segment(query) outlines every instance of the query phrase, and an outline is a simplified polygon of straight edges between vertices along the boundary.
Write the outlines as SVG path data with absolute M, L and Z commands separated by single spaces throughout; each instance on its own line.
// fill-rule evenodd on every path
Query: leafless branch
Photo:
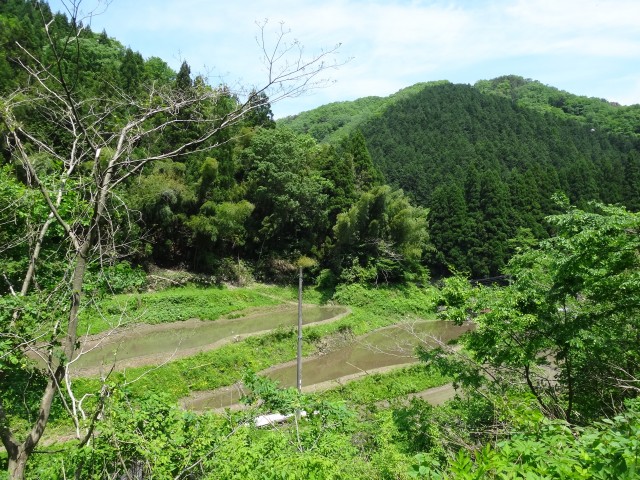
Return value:
M 27 177 L 25 186 L 46 210 L 40 210 L 27 218 L 28 232 L 24 238 L 13 240 L 1 250 L 28 241 L 28 258 L 19 293 L 9 285 L 14 295 L 24 297 L 33 293 L 42 296 L 56 313 L 39 334 L 47 340 L 42 351 L 36 348 L 36 337 L 17 343 L 23 352 L 36 351 L 45 366 L 47 384 L 42 391 L 38 414 L 24 442 L 18 443 L 11 433 L 10 422 L 0 403 L 0 435 L 9 453 L 9 463 L 16 466 L 19 458 L 28 457 L 40 440 L 47 424 L 53 399 L 58 394 L 76 423 L 76 435 L 80 437 L 80 422 L 89 418 L 82 405 L 86 397 L 78 399 L 74 395 L 68 370 L 78 358 L 78 317 L 85 288 L 85 275 L 92 265 L 106 265 L 121 246 L 116 239 L 122 231 L 111 211 L 118 187 L 150 163 L 213 149 L 221 143 L 216 139 L 220 132 L 240 123 L 249 111 L 262 106 L 255 94 L 268 93 L 272 103 L 328 84 L 324 73 L 342 64 L 333 59 L 340 45 L 307 57 L 298 40 L 288 41 L 290 32 L 281 25 L 270 45 L 265 23 L 259 25 L 259 43 L 267 73 L 265 83 L 244 100 L 235 100 L 235 107 L 220 114 L 206 108 L 237 97 L 227 88 L 199 84 L 186 91 L 170 85 L 147 84 L 143 94 L 135 97 L 108 80 L 104 82 L 104 91 L 91 97 L 82 96 L 77 88 L 80 76 L 78 61 L 82 52 L 82 26 L 110 2 L 98 2 L 98 8 L 85 13 L 80 10 L 81 0 L 62 0 L 74 30 L 65 38 L 54 38 L 54 30 L 43 16 L 44 31 L 51 57 L 46 62 L 19 43 L 23 58 L 19 63 L 30 81 L 0 102 L 0 121 L 7 130 L 7 145 L 15 165 L 20 167 Z M 59 275 L 59 284 L 47 290 L 41 287 L 36 274 L 38 267 L 54 256 L 67 262 Z M 163 133 L 182 128 L 196 132 L 191 139 L 159 150 L 138 147 L 142 144 L 156 146 Z M 59 132 L 64 141 L 52 143 L 37 121 L 47 124 Z M 63 238 L 44 253 L 43 247 L 55 225 Z M 88 432 L 83 442 L 87 441 L 99 414 L 97 409 L 89 421 Z M 40 158 L 50 159 L 55 167 L 42 167 Z M 10 329 L 20 320 L 20 311 L 16 309 Z M 106 395 L 104 390 L 97 394 L 99 406 Z

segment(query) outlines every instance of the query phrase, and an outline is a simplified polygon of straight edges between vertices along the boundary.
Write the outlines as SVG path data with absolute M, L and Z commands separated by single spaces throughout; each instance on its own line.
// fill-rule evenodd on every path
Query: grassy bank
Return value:
M 236 383 L 247 370 L 259 371 L 273 365 L 293 360 L 296 353 L 296 337 L 293 327 L 289 329 L 280 329 L 268 334 L 229 344 L 218 349 L 153 367 L 132 368 L 113 375 L 112 380 L 117 384 L 124 385 L 135 396 L 144 392 L 164 392 L 176 401 L 194 391 L 212 389 Z M 121 306 L 124 302 L 141 313 L 140 318 L 152 323 L 197 317 L 212 319 L 235 312 L 239 314 L 248 308 L 275 305 L 297 299 L 297 289 L 259 285 L 242 289 L 210 288 L 204 289 L 187 287 L 134 296 L 119 296 L 105 301 L 100 310 Z M 305 328 L 303 355 L 314 354 L 321 340 L 339 332 L 349 331 L 358 336 L 388 325 L 415 318 L 432 319 L 434 291 L 414 287 L 400 288 L 366 288 L 358 285 L 344 286 L 333 295 L 333 302 L 352 307 L 352 313 L 335 322 Z M 78 379 L 74 383 L 79 392 L 95 391 L 99 384 L 98 379 Z M 319 303 L 327 296 L 313 287 L 304 290 L 304 302 Z M 94 325 L 103 325 L 93 315 Z
M 420 364 L 410 366 L 385 373 L 376 373 L 317 394 L 320 398 L 331 401 L 338 401 L 343 400 L 353 405 L 371 405 L 379 402 L 390 401 L 448 383 L 451 379 L 438 372 Z
M 215 320 L 225 315 L 236 314 L 253 307 L 263 307 L 277 305 L 283 302 L 250 288 L 230 289 L 222 286 L 208 287 L 199 287 L 187 286 L 155 292 L 116 295 L 104 299 L 98 303 L 85 308 L 81 315 L 79 332 L 94 334 L 122 325 L 133 323 L 143 323 L 154 324 L 179 321 L 195 318 L 206 320 Z

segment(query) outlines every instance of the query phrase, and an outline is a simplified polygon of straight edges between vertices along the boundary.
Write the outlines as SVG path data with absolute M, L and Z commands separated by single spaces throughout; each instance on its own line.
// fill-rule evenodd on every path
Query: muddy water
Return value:
M 469 325 L 457 326 L 447 322 L 420 322 L 408 325 L 390 327 L 367 334 L 342 347 L 319 356 L 304 359 L 302 370 L 302 383 L 306 391 L 315 390 L 314 386 L 322 384 L 327 388 L 331 385 L 331 381 L 340 380 L 347 381 L 368 373 L 372 373 L 416 362 L 415 347 L 421 343 L 431 347 L 436 343 L 430 338 L 434 337 L 446 342 L 456 338 L 471 327 Z M 180 402 L 186 408 L 199 411 L 222 408 L 237 403 L 242 395 L 241 387 L 232 386 L 206 392 L 197 392 Z M 281 386 L 296 386 L 296 362 L 289 362 L 260 372 L 279 382 Z
M 115 361 L 116 367 L 132 366 L 156 363 L 172 356 L 176 358 L 215 346 L 225 342 L 255 333 L 285 327 L 294 327 L 297 323 L 297 306 L 288 306 L 276 310 L 240 318 L 206 321 L 194 320 L 158 325 L 143 325 L 128 328 L 122 332 L 117 332 L 107 337 L 86 339 L 83 343 L 83 353 L 73 365 L 73 369 L 77 374 L 94 375 L 93 370 L 103 365 L 111 366 Z M 340 307 L 304 306 L 303 311 L 303 322 L 307 324 L 325 321 L 346 313 L 347 309 Z

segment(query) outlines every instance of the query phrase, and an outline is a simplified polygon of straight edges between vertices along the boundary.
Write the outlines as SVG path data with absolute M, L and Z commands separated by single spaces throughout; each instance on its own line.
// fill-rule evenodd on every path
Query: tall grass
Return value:
M 398 398 L 405 397 L 410 394 L 419 392 L 448 383 L 450 379 L 434 369 L 429 368 L 421 364 L 411 366 L 385 373 L 376 373 L 317 394 L 321 398 L 333 401 L 343 400 L 355 405 L 370 405 L 377 402 L 394 400 Z

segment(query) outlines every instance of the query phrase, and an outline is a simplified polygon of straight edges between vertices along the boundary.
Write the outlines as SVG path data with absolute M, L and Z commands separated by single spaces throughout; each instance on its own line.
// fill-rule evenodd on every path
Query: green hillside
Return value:
M 277 124 L 289 127 L 299 133 L 309 134 L 317 140 L 330 143 L 336 142 L 348 135 L 361 124 L 377 116 L 382 115 L 386 108 L 398 101 L 410 98 L 427 87 L 450 83 L 447 81 L 439 81 L 435 82 L 419 83 L 401 90 L 387 97 L 381 97 L 373 96 L 361 98 L 350 102 L 336 102 L 321 106 L 313 110 L 305 112 L 279 120 Z
M 507 75 L 488 80 L 479 80 L 472 86 L 483 94 L 496 95 L 510 100 L 518 106 L 535 110 L 542 113 L 549 113 L 566 119 L 571 118 L 587 125 L 591 128 L 628 136 L 640 136 L 640 105 L 625 106 L 599 98 L 575 95 L 544 84 L 538 81 L 515 75 Z M 353 101 L 335 102 L 279 120 L 279 124 L 287 126 L 300 133 L 310 133 L 317 141 L 334 142 L 361 124 L 383 113 L 386 108 L 403 99 L 411 97 L 426 88 L 448 84 L 450 81 L 422 82 L 403 89 L 387 97 L 365 97 Z
M 640 439 L 640 215 L 617 204 L 640 210 L 640 152 L 638 109 L 573 95 L 512 75 L 470 86 L 439 82 L 417 84 L 386 98 L 372 97 L 330 105 L 275 123 L 269 99 L 299 95 L 328 64 L 301 63 L 286 40 L 277 43 L 266 84 L 236 90 L 192 74 L 186 60 L 176 72 L 160 57 L 147 58 L 111 37 L 82 25 L 79 0 L 67 2 L 69 18 L 38 0 L 2 0 L 0 10 L 0 479 L 372 479 L 591 478 L 638 479 Z M 296 356 L 304 356 L 304 388 L 320 390 L 308 394 L 268 380 L 292 371 Z M 286 422 L 265 426 L 260 416 L 279 412 Z M 506 286 L 486 277 L 508 275 Z M 235 393 L 248 393 L 240 410 Z M 283 76 L 294 83 L 282 91 Z
M 548 112 L 563 118 L 573 118 L 595 129 L 601 129 L 611 133 L 640 137 L 640 105 L 623 106 L 603 99 L 575 95 L 541 83 L 537 81 L 512 75 L 501 77 L 491 80 L 479 80 L 474 86 L 483 93 L 495 94 L 511 100 L 520 106 L 533 109 L 542 112 Z
M 344 126 L 325 137 L 317 136 L 320 141 L 337 142 L 338 133 L 352 129 L 361 130 L 375 166 L 382 172 L 385 181 L 408 192 L 419 205 L 430 207 L 430 234 L 437 251 L 431 265 L 448 272 L 453 268 L 469 272 L 476 277 L 497 275 L 513 251 L 507 241 L 521 234 L 543 239 L 550 232 L 543 218 L 558 211 L 559 205 L 551 198 L 556 194 L 565 195 L 570 202 L 584 207 L 591 200 L 623 204 L 633 209 L 639 209 L 640 165 L 639 142 L 635 132 L 640 126 L 635 116 L 640 108 L 614 106 L 602 100 L 580 97 L 514 76 L 479 82 L 474 86 L 447 83 L 420 84 L 377 102 L 375 112 L 369 108 L 352 117 L 351 124 L 344 121 L 344 112 L 357 111 L 358 101 L 332 105 L 299 115 L 294 121 L 282 123 L 317 134 L 325 127 L 330 130 L 337 117 Z M 336 117 L 330 117 L 329 112 L 342 112 Z

